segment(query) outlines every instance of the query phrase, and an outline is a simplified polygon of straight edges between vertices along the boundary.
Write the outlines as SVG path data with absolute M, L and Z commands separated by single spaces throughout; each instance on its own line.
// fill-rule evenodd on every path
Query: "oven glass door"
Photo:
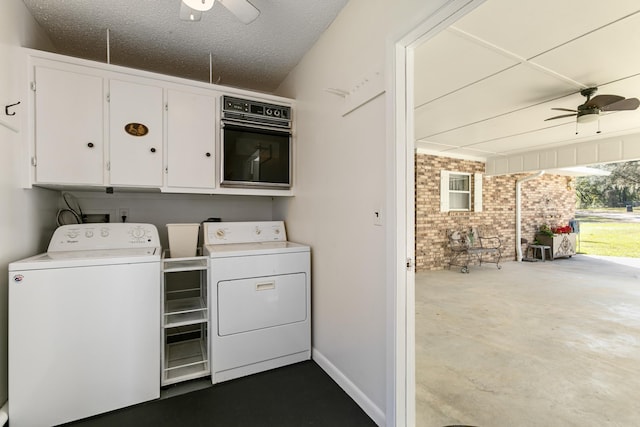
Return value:
M 269 129 L 231 124 L 224 124 L 222 130 L 222 180 L 220 184 L 234 186 L 246 186 L 253 187 L 257 186 L 287 188 L 291 187 L 291 133 L 287 130 Z

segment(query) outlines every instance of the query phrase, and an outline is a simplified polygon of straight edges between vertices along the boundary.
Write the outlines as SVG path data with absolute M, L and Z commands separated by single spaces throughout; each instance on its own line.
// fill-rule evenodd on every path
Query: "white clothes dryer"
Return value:
M 158 398 L 160 390 L 160 245 L 156 226 L 148 224 L 114 223 L 65 225 L 55 230 L 47 252 L 9 264 L 9 418 L 12 427 L 31 427 L 56 425 Z
M 265 222 L 230 222 L 204 223 L 204 254 L 210 257 L 210 312 L 211 336 L 210 351 L 212 378 L 213 383 L 224 381 L 310 359 L 311 354 L 310 265 L 310 246 L 287 241 L 284 221 Z

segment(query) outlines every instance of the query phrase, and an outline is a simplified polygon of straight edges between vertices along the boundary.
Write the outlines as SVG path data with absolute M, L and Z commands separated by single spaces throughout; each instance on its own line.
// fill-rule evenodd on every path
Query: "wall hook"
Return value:
M 338 96 L 344 98 L 346 97 L 351 93 L 349 92 L 341 89 L 333 88 L 325 88 L 324 91 Z
M 5 107 L 5 114 L 8 116 L 12 116 L 16 115 L 16 112 L 9 112 L 9 109 L 20 104 L 21 103 L 19 100 L 18 102 L 13 104 L 7 105 Z

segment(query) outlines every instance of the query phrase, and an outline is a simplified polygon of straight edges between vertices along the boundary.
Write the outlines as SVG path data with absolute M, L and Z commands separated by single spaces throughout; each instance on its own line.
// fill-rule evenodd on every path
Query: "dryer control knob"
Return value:
M 94 234 L 92 230 L 86 230 L 85 233 L 85 237 L 89 238 L 93 237 Z

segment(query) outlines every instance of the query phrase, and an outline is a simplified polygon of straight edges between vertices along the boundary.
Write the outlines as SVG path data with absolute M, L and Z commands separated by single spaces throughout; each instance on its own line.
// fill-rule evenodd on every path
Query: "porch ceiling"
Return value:
M 640 12 L 640 4 L 632 1 L 605 2 L 593 0 L 583 0 L 520 2 L 515 6 L 511 0 L 488 0 L 474 11 L 418 47 L 415 52 L 415 128 L 416 146 L 436 153 L 481 158 L 506 155 L 620 135 L 640 132 L 640 110 L 602 113 L 599 122 L 601 133 L 597 134 L 598 122 L 576 124 L 575 117 L 543 121 L 564 112 L 552 111 L 552 107 L 574 109 L 586 100 L 579 92 L 584 88 L 598 86 L 598 94 L 614 94 L 629 98 L 640 97 Z

